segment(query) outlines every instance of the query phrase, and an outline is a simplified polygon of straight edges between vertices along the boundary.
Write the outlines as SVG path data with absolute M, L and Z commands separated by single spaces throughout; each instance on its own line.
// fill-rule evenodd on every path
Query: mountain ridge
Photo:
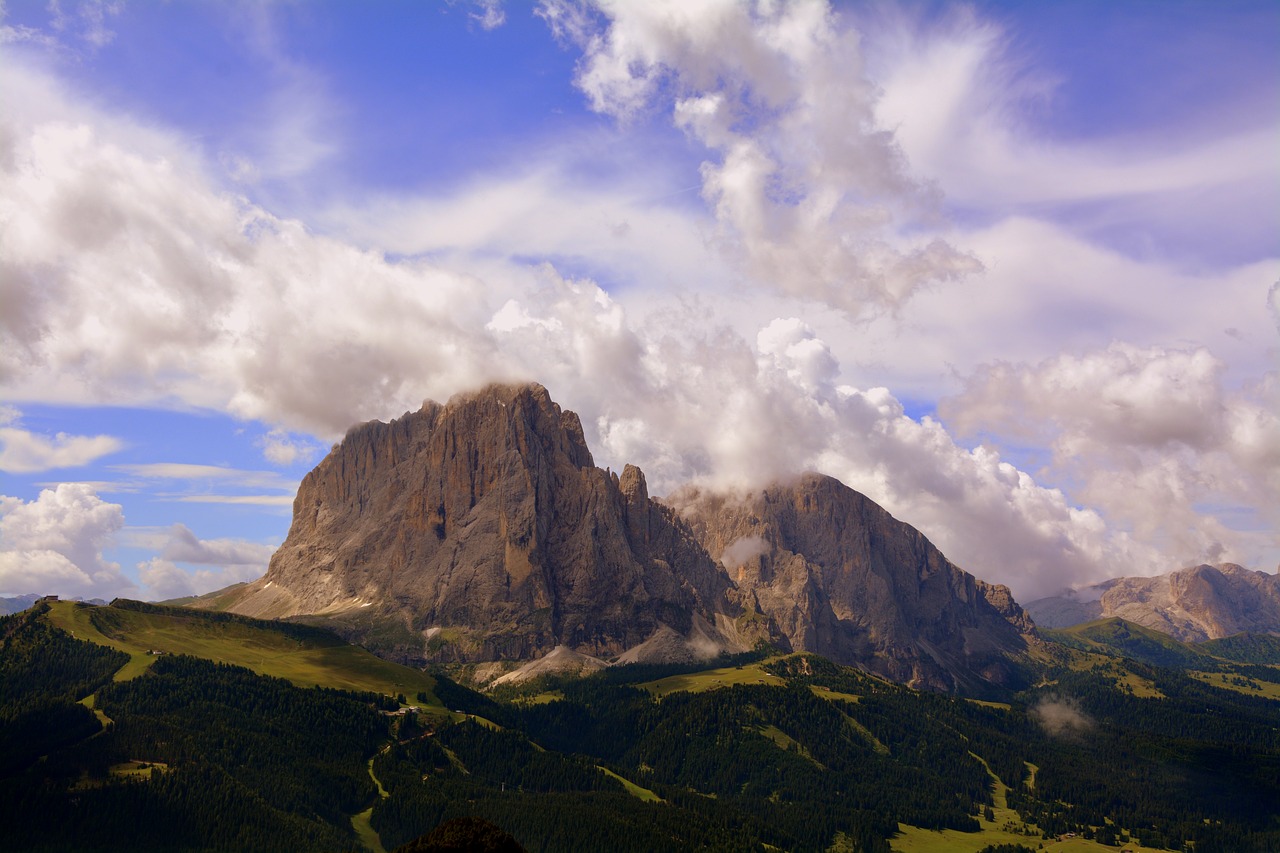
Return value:
M 1038 625 L 1047 628 L 1063 628 L 1108 617 L 1118 617 L 1188 642 L 1201 642 L 1247 632 L 1260 633 L 1280 633 L 1280 575 L 1248 569 L 1233 563 L 1202 564 L 1151 577 L 1122 577 L 1030 602 L 1024 606 Z
M 748 650 L 761 641 L 785 649 L 817 651 L 905 682 L 951 691 L 1014 679 L 1011 663 L 1034 637 L 1034 626 L 1006 588 L 983 582 L 950 563 L 921 533 L 835 479 L 811 473 L 733 500 L 704 492 L 681 492 L 669 504 L 650 497 L 642 470 L 627 464 L 620 474 L 595 467 L 577 414 L 560 408 L 541 384 L 494 385 L 407 413 L 396 421 L 359 424 L 302 480 L 289 534 L 264 575 L 218 605 L 248 615 L 325 617 L 357 634 L 376 621 L 399 621 L 403 641 L 397 653 L 422 662 L 529 661 L 564 646 L 578 654 L 638 662 L 704 658 Z M 730 545 L 756 537 L 765 547 L 730 567 L 721 562 Z

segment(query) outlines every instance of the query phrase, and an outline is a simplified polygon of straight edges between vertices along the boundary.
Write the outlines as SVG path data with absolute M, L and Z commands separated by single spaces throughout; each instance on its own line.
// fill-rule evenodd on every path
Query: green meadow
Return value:
M 378 658 L 363 648 L 346 643 L 336 636 L 313 631 L 298 636 L 267 621 L 218 618 L 199 611 L 185 611 L 174 608 L 155 608 L 149 611 L 62 601 L 53 603 L 47 619 L 79 639 L 114 648 L 130 655 L 130 661 L 114 676 L 118 682 L 142 675 L 161 654 L 182 654 L 244 667 L 258 674 L 283 678 L 301 687 L 319 686 L 356 691 L 369 691 L 394 696 L 403 694 L 410 703 L 426 707 L 440 707 L 436 702 L 423 703 L 415 698 L 420 691 L 432 697 L 434 681 L 427 673 Z
M 659 698 L 677 692 L 702 692 L 735 685 L 760 685 L 779 686 L 786 684 L 784 680 L 765 670 L 759 663 L 745 666 L 715 669 L 671 676 L 637 685 Z

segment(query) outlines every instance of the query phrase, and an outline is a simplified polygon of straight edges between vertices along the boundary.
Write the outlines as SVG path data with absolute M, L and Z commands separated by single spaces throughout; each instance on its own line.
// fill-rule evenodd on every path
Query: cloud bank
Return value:
M 717 488 L 747 488 L 809 468 L 836 476 L 923 530 L 958 564 L 1027 598 L 1118 574 L 1148 574 L 1215 553 L 1248 562 L 1276 544 L 1274 380 L 1245 389 L 1215 352 L 1241 353 L 1246 376 L 1271 338 L 1267 316 L 1230 316 L 1278 267 L 1271 260 L 1205 276 L 1132 260 L 1030 216 L 1015 216 L 960 232 L 945 227 L 938 191 L 913 168 L 916 156 L 952 181 L 965 165 L 942 158 L 930 141 L 962 119 L 997 37 L 981 27 L 962 29 L 915 78 L 887 75 L 883 91 L 870 79 L 860 36 L 822 3 L 590 4 L 549 2 L 541 13 L 581 54 L 576 83 L 591 106 L 624 129 L 652 118 L 682 133 L 697 152 L 703 209 L 628 200 L 616 186 L 593 194 L 540 161 L 518 177 L 480 182 L 448 199 L 408 199 L 352 241 L 275 214 L 219 183 L 223 169 L 180 137 L 96 111 L 32 64 L 5 60 L 13 107 L 0 116 L 0 327 L 0 385 L 12 399 L 197 406 L 268 424 L 261 451 L 274 465 L 294 463 L 354 422 L 392 416 L 492 380 L 537 380 L 582 417 L 601 464 L 641 464 L 657 495 L 689 480 Z M 908 376 L 956 364 L 955 393 L 937 417 L 913 417 L 890 389 L 848 378 L 879 358 Z M 172 594 L 201 587 L 164 552 L 143 569 L 143 582 Z M 631 280 L 650 270 L 662 286 L 607 289 L 575 268 L 584 256 Z M 962 69 L 936 128 L 908 96 L 945 80 Z M 1020 470 L 997 448 L 1040 441 L 1049 461 Z M 134 477 L 228 479 L 185 465 L 126 469 Z M 288 504 L 287 494 L 224 494 L 225 489 L 175 499 Z M 1185 340 L 1213 327 L 1214 347 L 1110 343 L 1113 339 Z M 1037 169 L 1070 165 L 1076 154 L 1034 145 Z M 1056 198 L 1060 189 L 1024 185 L 1015 205 Z M 1169 168 L 1130 189 L 1152 193 L 1168 184 Z M 1076 353 L 1042 360 L 1046 335 Z M 54 459 L 58 439 L 17 459 Z M 222 562 L 221 577 L 239 577 L 255 564 Z M 1262 520 L 1249 530 L 1227 520 L 1243 512 Z M 67 560 L 88 578 L 104 566 Z M 985 148 L 974 141 L 956 155 L 976 159 Z M 725 290 L 697 292 L 703 273 Z M 390 259 L 379 246 L 420 254 Z M 983 107 L 983 121 L 996 122 L 1002 110 Z M 261 492 L 288 490 L 265 476 Z
M 1274 374 L 1263 384 L 1234 395 L 1225 391 L 1221 378 L 1226 366 L 1205 349 L 1142 348 L 1118 343 L 1080 356 L 1060 355 L 1035 364 L 991 364 L 971 377 L 962 393 L 942 402 L 940 413 L 959 433 L 1050 448 L 1044 474 L 1059 482 L 1073 482 L 1082 501 L 1104 510 L 1112 520 L 1185 563 L 1234 559 L 1273 540 L 1280 520 L 1280 420 L 1276 403 L 1280 400 Z M 1203 510 L 1205 506 L 1227 507 L 1246 516 L 1247 529 L 1233 529 Z
M 232 539 L 201 540 L 186 525 L 176 524 L 163 533 L 144 533 L 126 528 L 122 506 L 102 500 L 91 485 L 82 483 L 61 483 L 29 502 L 0 494 L 0 595 L 35 593 L 81 598 L 141 597 L 151 599 L 198 594 L 262 575 L 275 546 Z M 107 559 L 103 553 L 117 546 L 121 538 L 129 546 L 155 549 L 160 555 L 138 566 L 141 587 L 123 574 L 119 563 Z

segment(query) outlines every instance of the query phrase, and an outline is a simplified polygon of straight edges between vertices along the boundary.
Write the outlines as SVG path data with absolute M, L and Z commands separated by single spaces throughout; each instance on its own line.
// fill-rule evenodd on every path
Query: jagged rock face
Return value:
M 918 532 L 832 478 L 814 475 L 737 500 L 689 491 L 670 506 L 649 497 L 643 474 L 630 464 L 618 475 L 595 467 L 576 414 L 559 409 L 540 385 L 496 386 L 384 422 L 356 426 L 300 484 L 289 535 L 263 578 L 218 598 L 228 610 L 262 617 L 314 614 L 332 617 L 351 636 L 404 661 L 534 660 L 553 651 L 629 661 L 694 659 L 751 648 L 760 640 L 861 665 L 901 681 L 942 689 L 976 689 L 1008 678 L 1007 655 L 1022 651 L 1032 626 L 1006 589 L 985 584 L 953 566 Z
M 1027 606 L 1035 619 L 1046 627 L 1065 627 L 1098 618 L 1118 617 L 1171 635 L 1183 641 L 1194 642 L 1220 638 L 1243 632 L 1280 632 L 1280 576 L 1247 569 L 1235 564 L 1226 563 L 1216 566 L 1204 564 L 1153 577 L 1126 577 L 1113 579 L 1081 590 L 1039 600 Z
M 829 477 L 809 473 L 791 485 L 775 486 L 735 499 L 688 490 L 673 499 L 706 549 L 720 557 L 740 591 L 778 624 L 795 649 L 815 652 L 842 662 L 864 664 L 898 681 L 953 690 L 976 671 L 983 680 L 1000 682 L 1003 655 L 1023 651 L 1033 626 L 1005 587 L 986 584 L 951 564 L 919 531 L 897 520 L 869 499 Z
M 275 615 L 338 613 L 366 607 L 407 620 L 414 630 L 425 632 L 430 657 L 444 660 L 529 659 L 562 644 L 589 654 L 611 656 L 643 642 L 663 626 L 688 633 L 695 613 L 714 623 L 735 615 L 726 597 L 728 581 L 671 511 L 649 499 L 642 473 L 629 466 L 620 477 L 595 467 L 576 414 L 560 410 L 541 386 L 497 386 L 451 400 L 445 407 L 431 402 L 391 423 L 372 422 L 354 428 L 299 486 L 290 533 L 255 592 L 233 608 L 245 613 L 270 600 Z

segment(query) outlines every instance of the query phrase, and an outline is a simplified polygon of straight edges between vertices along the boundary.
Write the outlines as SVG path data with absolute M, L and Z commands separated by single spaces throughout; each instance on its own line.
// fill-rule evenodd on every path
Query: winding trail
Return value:
M 378 834 L 371 824 L 371 817 L 374 805 L 370 805 L 367 809 L 351 817 L 352 826 L 361 844 L 373 853 L 387 853 Z M 379 799 L 386 799 L 389 795 L 375 774 L 373 767 L 374 758 L 370 758 L 367 763 L 369 776 L 373 781 L 377 789 Z

